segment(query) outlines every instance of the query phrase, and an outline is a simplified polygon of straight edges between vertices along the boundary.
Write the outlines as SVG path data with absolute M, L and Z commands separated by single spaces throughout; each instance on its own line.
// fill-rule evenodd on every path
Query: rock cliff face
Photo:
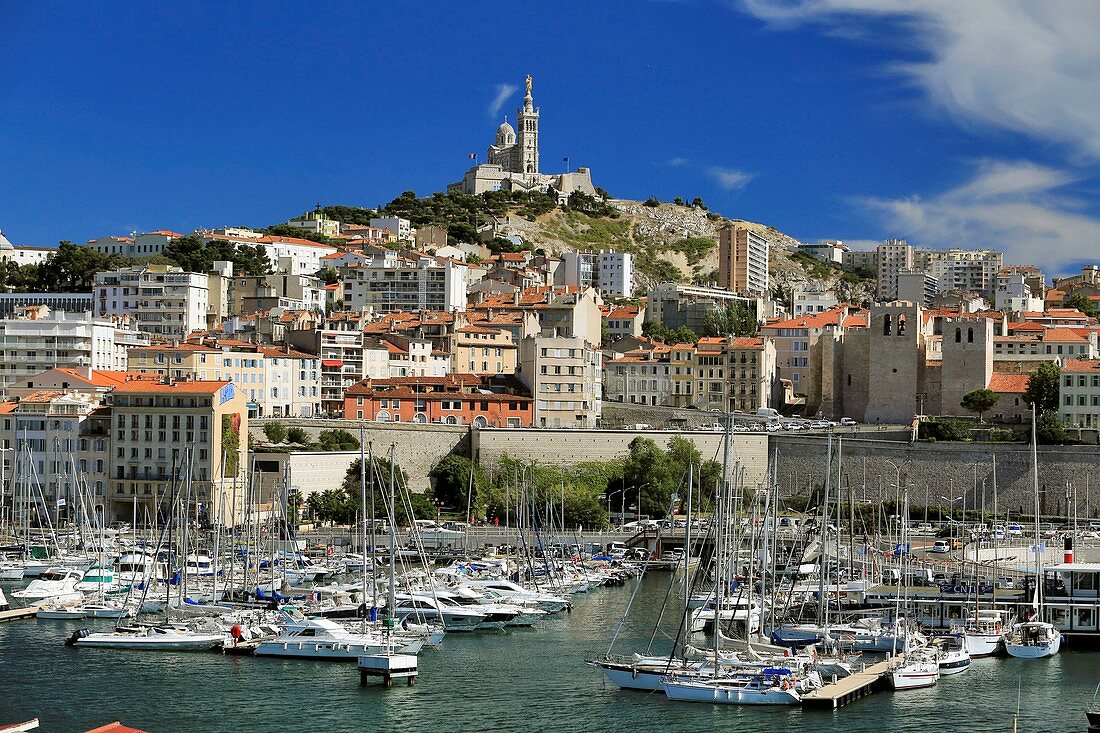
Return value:
M 842 300 L 858 303 L 869 301 L 874 285 L 839 270 L 795 254 L 799 241 L 765 224 L 730 218 L 700 208 L 663 203 L 653 206 L 637 201 L 614 199 L 609 201 L 618 214 L 618 218 L 592 217 L 570 211 L 556 210 L 533 219 L 511 216 L 497 221 L 497 232 L 502 235 L 518 235 L 533 248 L 541 248 L 552 254 L 574 251 L 596 251 L 603 249 L 632 252 L 636 258 L 636 291 L 645 291 L 657 281 L 672 280 L 709 284 L 716 280 L 718 267 L 717 246 L 718 230 L 726 225 L 735 224 L 751 229 L 772 243 L 770 269 L 773 285 L 789 297 L 792 288 L 811 284 L 834 289 Z

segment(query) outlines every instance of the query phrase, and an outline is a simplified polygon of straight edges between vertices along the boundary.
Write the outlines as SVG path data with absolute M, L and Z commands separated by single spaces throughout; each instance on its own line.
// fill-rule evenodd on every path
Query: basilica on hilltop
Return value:
M 592 195 L 595 193 L 589 168 L 556 174 L 540 173 L 539 152 L 539 132 L 540 110 L 533 105 L 531 76 L 526 76 L 524 103 L 516 112 L 516 128 L 512 127 L 506 118 L 497 130 L 494 143 L 487 148 L 486 163 L 476 164 L 467 171 L 461 181 L 448 185 L 448 192 L 478 194 L 488 191 L 555 191 L 563 199 L 576 190 Z

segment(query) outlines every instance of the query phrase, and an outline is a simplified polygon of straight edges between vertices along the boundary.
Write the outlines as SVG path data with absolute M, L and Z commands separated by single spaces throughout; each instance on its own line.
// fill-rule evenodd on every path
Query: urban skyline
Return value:
M 319 202 L 374 206 L 410 189 L 429 194 L 457 178 L 491 131 L 519 103 L 525 73 L 539 79 L 538 100 L 554 113 L 545 118 L 544 168 L 589 166 L 613 195 L 628 198 L 699 196 L 722 214 L 766 223 L 805 241 L 837 237 L 857 246 L 896 235 L 928 247 L 997 247 L 1010 261 L 1034 263 L 1055 275 L 1079 270 L 1100 231 L 1095 203 L 1097 135 L 1089 106 L 1099 83 L 1094 69 L 1057 62 L 1079 57 L 1094 9 L 1003 3 L 991 23 L 986 2 L 903 12 L 890 2 L 871 12 L 844 0 L 815 3 L 622 3 L 561 13 L 526 8 L 528 32 L 494 39 L 491 49 L 474 41 L 497 9 L 484 3 L 458 9 L 388 8 L 367 11 L 347 3 L 299 14 L 256 6 L 86 9 L 74 4 L 12 10 L 0 34 L 10 81 L 0 91 L 6 113 L 0 131 L 10 143 L 0 155 L 0 226 L 16 243 L 39 246 L 135 231 L 276 223 Z M 639 28 L 662 27 L 662 63 L 641 50 L 639 30 L 612 36 L 580 29 L 612 25 L 629 12 Z M 1034 75 L 1025 94 L 1002 91 L 1003 70 Z M 393 54 L 426 37 L 436 39 L 408 64 L 389 64 Z M 458 64 L 441 64 L 441 48 L 465 48 Z M 1005 61 L 996 49 L 1023 37 L 1030 40 Z

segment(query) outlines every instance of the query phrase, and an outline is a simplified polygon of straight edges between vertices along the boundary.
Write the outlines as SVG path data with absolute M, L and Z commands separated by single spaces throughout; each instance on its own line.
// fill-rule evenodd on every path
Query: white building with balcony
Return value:
M 127 353 L 129 348 L 149 344 L 149 336 L 128 326 L 127 319 L 94 319 L 90 313 L 67 313 L 63 311 L 52 311 L 43 306 L 32 310 L 31 315 L 0 320 L 0 390 L 6 394 L 9 386 L 17 381 L 52 368 L 65 367 L 85 367 L 97 370 L 125 371 L 127 367 Z
M 206 274 L 184 272 L 181 268 L 165 265 L 140 265 L 95 274 L 93 303 L 97 317 L 130 316 L 138 330 L 170 338 L 185 338 L 190 332 L 206 328 L 209 299 L 209 282 Z

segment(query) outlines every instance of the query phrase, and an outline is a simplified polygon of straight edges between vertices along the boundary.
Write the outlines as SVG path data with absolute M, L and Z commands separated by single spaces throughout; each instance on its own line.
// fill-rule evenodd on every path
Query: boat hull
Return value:
M 972 658 L 992 656 L 1001 652 L 1004 637 L 1000 634 L 973 634 L 967 633 L 964 638 L 967 652 Z
M 664 684 L 665 693 L 668 698 L 675 701 L 743 705 L 792 705 L 801 703 L 801 696 L 792 689 L 785 690 L 780 687 L 765 689 L 754 689 L 703 682 L 677 682 L 666 680 Z

